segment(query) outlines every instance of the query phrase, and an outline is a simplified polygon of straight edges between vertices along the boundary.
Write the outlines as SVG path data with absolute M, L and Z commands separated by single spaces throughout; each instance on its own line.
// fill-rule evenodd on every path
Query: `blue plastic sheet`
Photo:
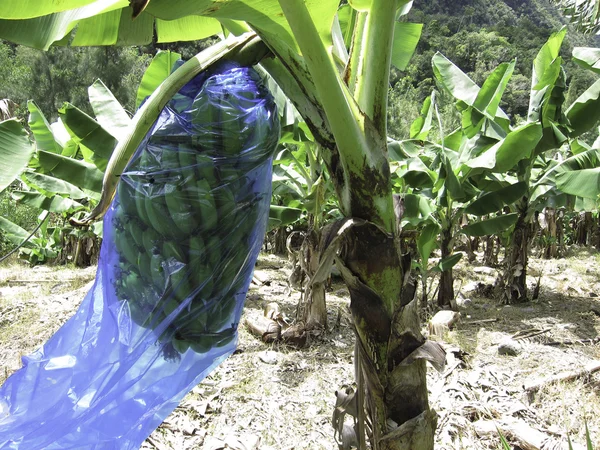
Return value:
M 228 64 L 192 79 L 169 103 L 123 173 L 114 201 L 104 218 L 104 235 L 95 284 L 75 314 L 39 349 L 23 359 L 23 366 L 0 387 L 0 449 L 137 449 L 149 434 L 168 416 L 184 396 L 235 349 L 241 311 L 266 228 L 270 200 L 272 156 L 279 138 L 279 124 L 274 102 L 254 70 Z

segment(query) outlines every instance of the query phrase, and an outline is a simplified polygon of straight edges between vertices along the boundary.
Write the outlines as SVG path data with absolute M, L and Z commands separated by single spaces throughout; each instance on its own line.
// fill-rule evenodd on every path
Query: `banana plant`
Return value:
M 510 130 L 501 140 L 494 144 L 495 162 L 490 169 L 496 178 L 512 179 L 528 188 L 513 205 L 513 216 L 516 220 L 510 230 L 510 242 L 507 252 L 506 265 L 502 279 L 505 301 L 509 303 L 525 301 L 527 297 L 526 279 L 529 247 L 531 239 L 532 222 L 536 211 L 540 211 L 546 204 L 548 198 L 555 188 L 553 174 L 556 166 L 549 162 L 553 154 L 569 139 L 574 139 L 590 129 L 598 118 L 595 112 L 599 103 L 598 89 L 600 85 L 596 83 L 589 88 L 563 113 L 565 76 L 559 51 L 566 32 L 565 28 L 551 35 L 534 60 L 529 110 L 526 122 Z M 488 137 L 501 137 L 509 125 L 502 116 L 481 118 L 481 108 L 476 106 L 472 81 L 455 67 L 445 75 L 445 87 L 455 98 L 459 107 L 463 108 L 463 125 L 478 130 L 480 125 Z M 593 159 L 578 158 L 578 163 L 593 164 Z M 449 67 L 445 62 L 437 72 L 443 74 L 441 68 Z M 485 178 L 478 183 L 489 183 Z
M 527 128 L 508 129 L 505 115 L 499 107 L 501 97 L 513 71 L 515 62 L 501 64 L 493 71 L 480 88 L 445 57 L 438 53 L 432 58 L 434 72 L 440 84 L 459 99 L 456 105 L 463 118 L 461 127 L 446 136 L 438 112 L 435 92 L 425 101 L 421 115 L 411 126 L 411 140 L 397 142 L 391 159 L 397 161 L 395 165 L 400 187 L 406 191 L 405 196 L 418 194 L 429 199 L 432 209 L 416 244 L 421 261 L 420 268 L 425 302 L 427 293 L 425 278 L 429 271 L 427 262 L 432 250 L 438 246 L 441 251 L 441 260 L 432 270 L 441 273 L 437 301 L 439 307 L 456 309 L 454 296 L 452 267 L 460 260 L 462 253 L 454 254 L 454 243 L 458 233 L 474 236 L 493 234 L 512 226 L 516 220 L 516 214 L 506 214 L 483 220 L 479 220 L 462 228 L 458 227 L 465 215 L 482 217 L 497 213 L 520 198 L 526 191 L 526 185 L 510 178 L 493 175 L 493 171 L 504 155 L 515 153 L 523 143 L 518 137 L 527 132 Z M 436 119 L 438 124 L 441 140 L 437 142 L 425 142 Z M 404 216 L 408 221 L 413 218 L 409 208 Z
M 327 223 L 340 218 L 339 209 L 334 197 L 334 188 L 319 155 L 321 149 L 312 136 L 304 123 L 283 128 L 281 142 L 284 148 L 276 157 L 273 178 L 273 198 L 287 205 L 281 212 L 289 211 L 288 216 L 295 211 L 304 214 L 306 231 L 297 231 L 302 237 L 302 244 L 297 252 L 288 244 L 288 252 L 293 251 L 293 258 L 298 266 L 294 268 L 294 275 L 301 284 L 303 291 L 297 310 L 297 318 L 308 328 L 327 328 L 326 290 L 326 280 L 315 281 L 315 275 L 320 268 L 322 257 L 322 240 L 324 227 Z M 271 210 L 282 207 L 272 205 Z
M 0 158 L 7 158 L 7 164 L 3 166 L 5 185 L 18 180 L 23 189 L 11 189 L 11 196 L 19 202 L 62 218 L 66 222 L 66 216 L 87 214 L 100 198 L 103 174 L 117 141 L 119 130 L 131 120 L 118 102 L 102 82 L 98 80 L 89 88 L 90 102 L 96 114 L 95 120 L 73 105 L 66 102 L 59 111 L 59 120 L 51 124 L 33 101 L 28 101 L 30 136 L 21 123 L 12 120 L 6 133 L 11 135 L 11 139 L 3 140 L 0 149 Z M 39 236 L 32 236 L 21 251 L 32 264 L 55 258 L 64 251 L 68 240 L 73 246 L 73 255 L 63 255 L 64 259 L 85 264 L 82 251 L 85 240 L 90 239 L 97 244 L 93 248 L 98 249 L 97 241 L 102 232 L 101 223 L 94 224 L 89 230 L 76 230 L 68 224 L 58 227 L 48 227 L 45 214 L 39 229 Z M 14 234 L 15 226 L 7 218 L 0 223 L 0 228 L 19 246 L 22 242 L 16 242 L 16 237 L 26 237 L 21 233 Z M 19 157 L 9 161 L 15 150 L 19 151 Z
M 433 449 L 436 414 L 429 408 L 426 381 L 426 359 L 439 366 L 443 359 L 441 347 L 423 338 L 412 295 L 403 294 L 409 265 L 405 264 L 396 244 L 396 217 L 394 213 L 387 146 L 386 111 L 391 62 L 402 68 L 414 50 L 420 34 L 420 26 L 396 21 L 410 10 L 412 1 L 352 1 L 338 12 L 339 0 L 228 0 L 216 3 L 210 0 L 192 1 L 150 0 L 144 9 L 133 10 L 125 0 L 70 0 L 65 2 L 44 1 L 0 8 L 0 38 L 45 49 L 57 41 L 74 45 L 148 44 L 156 29 L 158 41 L 192 40 L 220 32 L 222 27 L 238 37 L 216 44 L 213 55 L 233 55 L 254 62 L 262 56 L 261 64 L 283 90 L 299 112 L 322 150 L 321 155 L 334 185 L 344 219 L 331 229 L 327 240 L 331 247 L 345 250 L 327 252 L 328 257 L 334 258 L 351 293 L 351 306 L 357 338 L 356 350 L 359 416 L 356 428 L 356 441 L 362 450 L 368 435 L 374 450 L 410 449 Z M 207 60 L 194 58 L 174 72 L 142 107 L 109 162 L 104 184 L 103 209 L 110 203 L 120 172 L 164 103 L 183 84 L 206 66 Z M 95 212 L 95 218 L 102 214 L 101 208 Z M 253 39 L 254 32 L 263 45 Z

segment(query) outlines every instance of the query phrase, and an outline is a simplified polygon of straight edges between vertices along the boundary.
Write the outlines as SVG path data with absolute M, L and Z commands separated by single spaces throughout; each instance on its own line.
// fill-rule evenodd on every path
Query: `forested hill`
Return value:
M 405 72 L 395 72 L 396 77 L 392 78 L 392 102 L 390 131 L 398 137 L 405 137 L 408 123 L 416 113 L 415 109 L 435 86 L 430 60 L 437 50 L 455 63 L 479 85 L 492 70 L 500 64 L 516 58 L 517 62 L 514 74 L 504 97 L 504 109 L 512 117 L 523 116 L 527 111 L 532 61 L 535 56 L 552 32 L 559 30 L 567 21 L 556 6 L 545 0 L 416 0 L 408 18 L 409 22 L 424 23 L 421 40 L 410 65 Z M 595 76 L 573 64 L 566 65 L 569 90 L 566 101 L 572 100 L 586 87 L 590 85 Z M 574 46 L 597 46 L 599 42 L 596 37 L 584 36 L 569 25 L 569 30 L 561 51 L 567 62 Z

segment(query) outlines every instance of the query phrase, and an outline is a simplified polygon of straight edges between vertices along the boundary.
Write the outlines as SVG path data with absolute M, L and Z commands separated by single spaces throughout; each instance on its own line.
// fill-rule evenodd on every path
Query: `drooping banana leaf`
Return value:
M 483 236 L 496 234 L 509 228 L 516 223 L 518 217 L 518 213 L 509 213 L 511 214 L 502 215 L 492 218 L 472 223 L 462 228 L 463 233 L 470 236 Z
M 494 213 L 500 211 L 504 205 L 508 205 L 516 201 L 526 193 L 528 188 L 527 183 L 523 182 L 520 182 L 513 184 L 492 192 L 487 192 L 482 195 L 465 208 L 464 213 L 473 215 L 480 216 Z
M 35 172 L 25 172 L 23 175 L 27 183 L 46 192 L 66 195 L 73 199 L 82 199 L 86 197 L 86 194 L 80 189 L 72 184 L 58 178 Z
M 584 198 L 593 199 L 597 199 L 600 194 L 600 168 L 590 168 L 592 169 L 587 169 L 561 172 L 556 175 L 556 185 L 562 192 Z
M 10 242 L 15 245 L 20 245 L 23 241 L 27 239 L 30 233 L 18 225 L 5 218 L 0 215 L 0 230 L 2 230 L 2 235 Z M 27 242 L 25 246 L 31 247 L 33 245 Z
M 98 193 L 102 192 L 102 187 L 103 173 L 93 165 L 82 161 L 47 152 L 41 151 L 38 154 L 40 164 L 45 173 L 68 182 L 82 189 Z
M 56 195 L 49 197 L 41 193 L 34 191 L 14 191 L 12 194 L 13 198 L 20 203 L 36 208 L 55 213 L 73 212 L 84 207 L 83 205 L 71 199 Z
M 30 143 L 27 133 L 19 121 L 15 119 L 10 119 L 0 123 L 0 192 L 8 186 L 16 179 L 27 166 L 34 151 L 34 147 Z

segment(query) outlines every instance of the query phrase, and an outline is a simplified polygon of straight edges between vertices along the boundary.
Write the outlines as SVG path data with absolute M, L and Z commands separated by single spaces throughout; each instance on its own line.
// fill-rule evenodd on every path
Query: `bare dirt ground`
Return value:
M 582 370 L 600 362 L 600 254 L 580 249 L 567 259 L 546 261 L 534 259 L 531 263 L 530 279 L 533 284 L 540 277 L 540 295 L 537 300 L 517 306 L 504 306 L 487 296 L 496 275 L 496 269 L 462 263 L 455 272 L 461 307 L 461 320 L 441 338 L 448 356 L 444 373 L 429 370 L 430 402 L 439 414 L 436 449 L 500 449 L 499 428 L 515 449 L 568 449 L 566 435 L 570 436 L 575 448 L 585 448 L 585 421 L 594 443 L 600 443 L 600 376 Z M 188 394 L 181 404 L 145 442 L 143 449 L 237 449 L 285 450 L 316 449 L 337 450 L 330 419 L 335 403 L 335 391 L 353 384 L 353 340 L 348 309 L 349 297 L 344 285 L 335 281 L 328 295 L 329 330 L 311 340 L 307 348 L 300 349 L 264 344 L 241 325 L 238 351 Z M 20 357 L 31 352 L 46 340 L 73 313 L 89 288 L 95 274 L 95 267 L 84 269 L 45 267 L 29 268 L 14 262 L 0 267 L 0 382 L 20 366 Z M 257 272 L 267 284 L 251 286 L 244 315 L 248 318 L 260 316 L 266 303 L 277 301 L 286 315 L 293 319 L 300 292 L 288 288 L 287 279 L 291 269 L 285 259 L 272 255 L 260 255 Z M 573 371 L 581 372 L 573 380 L 556 383 L 543 383 L 550 377 Z M 510 344 L 516 355 L 499 355 L 499 345 L 512 337 Z M 528 394 L 526 388 L 540 383 L 539 388 Z

